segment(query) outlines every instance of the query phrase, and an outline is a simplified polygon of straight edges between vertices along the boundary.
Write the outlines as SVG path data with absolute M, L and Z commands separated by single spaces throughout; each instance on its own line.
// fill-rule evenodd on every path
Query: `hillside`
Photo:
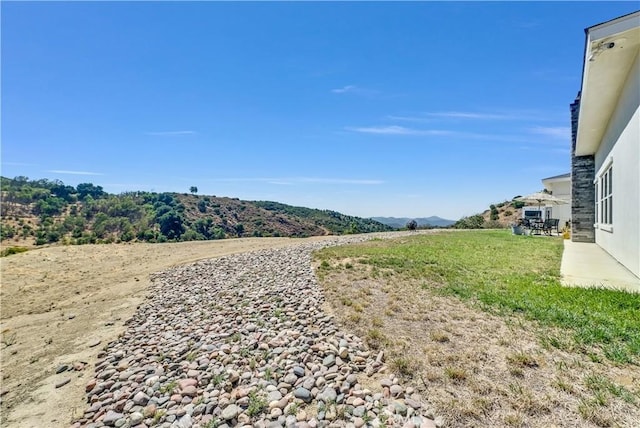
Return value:
M 267 201 L 254 201 L 252 203 L 270 212 L 304 218 L 309 220 L 316 224 L 328 229 L 334 233 L 340 234 L 351 233 L 364 233 L 390 230 L 390 228 L 385 226 L 382 222 L 343 214 L 334 211 L 313 209 L 302 207 L 297 207 L 275 202 Z
M 489 209 L 484 211 L 482 216 L 488 224 L 489 223 L 495 222 L 501 227 L 508 227 L 513 223 L 518 222 L 516 221 L 522 217 L 522 207 L 524 204 L 520 202 L 511 200 L 513 201 L 505 201 L 490 205 Z
M 105 192 L 101 186 L 83 182 L 76 187 L 64 185 L 61 181 L 31 180 L 25 177 L 10 179 L 2 177 L 0 182 L 2 197 L 0 235 L 4 245 L 33 246 L 60 242 L 67 244 L 126 242 L 136 241 L 155 242 L 205 240 L 245 236 L 264 237 L 295 237 L 385 231 L 392 228 L 375 221 L 346 215 L 332 211 L 289 206 L 281 203 L 262 201 L 244 201 L 234 198 L 192 194 L 131 192 L 116 195 Z
M 430 216 L 432 217 L 420 218 L 407 218 L 385 217 L 371 217 L 371 219 L 397 229 L 404 228 L 406 227 L 407 223 L 414 219 L 417 223 L 418 227 L 447 227 L 453 225 L 456 221 L 446 219 L 436 216 Z
M 461 218 L 460 220 L 456 221 L 453 227 L 459 229 L 475 229 L 484 228 L 488 229 L 505 228 L 516 222 L 521 218 L 523 203 L 515 200 L 516 196 L 510 201 L 505 201 L 495 204 L 491 204 L 488 209 L 481 213 L 466 217 Z

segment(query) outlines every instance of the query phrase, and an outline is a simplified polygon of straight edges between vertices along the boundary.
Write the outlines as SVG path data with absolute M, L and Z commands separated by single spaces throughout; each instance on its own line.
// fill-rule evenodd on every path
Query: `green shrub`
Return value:
M 459 229 L 478 229 L 482 228 L 485 222 L 484 218 L 479 214 L 468 217 L 464 217 L 457 221 L 453 226 L 454 228 Z
M 10 255 L 17 254 L 28 251 L 28 248 L 16 246 L 14 246 L 2 250 L 0 253 L 0 257 L 5 257 Z
M 15 229 L 11 226 L 6 224 L 0 224 L 0 238 L 3 239 L 9 239 L 14 237 L 16 233 Z

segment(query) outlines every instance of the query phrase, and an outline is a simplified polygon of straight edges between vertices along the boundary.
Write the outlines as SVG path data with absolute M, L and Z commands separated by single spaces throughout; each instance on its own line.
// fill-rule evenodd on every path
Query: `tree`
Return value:
M 101 186 L 96 186 L 91 183 L 79 183 L 76 187 L 79 199 L 83 199 L 87 196 L 91 196 L 94 199 L 98 199 L 106 195 L 106 193 Z
M 195 195 L 196 193 L 197 195 L 198 190 L 199 189 L 195 186 L 191 186 L 190 188 L 190 192 Z
M 408 229 L 413 231 L 417 229 L 418 225 L 416 221 L 417 220 L 412 220 L 408 222 L 406 226 L 407 228 Z
M 453 226 L 454 228 L 459 229 L 481 229 L 484 225 L 485 221 L 482 215 L 478 214 L 468 217 L 464 217 L 457 221 Z
M 168 239 L 176 239 L 180 237 L 184 232 L 183 219 L 181 215 L 175 210 L 170 210 L 158 218 L 158 223 L 160 228 L 160 232 Z
M 493 220 L 498 220 L 499 218 L 499 213 L 497 207 L 493 204 L 491 204 L 490 207 L 490 219 Z

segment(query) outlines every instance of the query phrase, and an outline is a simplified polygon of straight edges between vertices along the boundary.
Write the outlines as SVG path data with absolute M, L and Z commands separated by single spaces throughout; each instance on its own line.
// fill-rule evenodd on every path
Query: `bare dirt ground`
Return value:
M 553 330 L 516 316 L 507 318 L 494 315 L 464 303 L 455 298 L 438 294 L 436 283 L 431 289 L 416 281 L 403 280 L 390 275 L 372 279 L 370 266 L 347 258 L 333 260 L 324 269 L 314 262 L 327 299 L 325 310 L 336 315 L 344 327 L 363 338 L 371 348 L 384 350 L 389 370 L 402 376 L 407 383 L 415 387 L 433 407 L 435 414 L 443 417 L 447 427 L 571 427 L 576 428 L 617 427 L 640 428 L 640 367 L 631 364 L 617 365 L 603 358 L 594 360 L 579 352 L 566 352 L 544 344 L 543 338 L 562 337 L 566 332 Z
M 1 427 L 66 427 L 77 416 L 81 415 L 85 407 L 84 389 L 92 374 L 97 353 L 124 331 L 124 324 L 132 315 L 145 296 L 150 274 L 180 264 L 247 251 L 296 245 L 305 241 L 327 239 L 332 237 L 317 237 L 305 239 L 275 238 L 253 238 L 161 244 L 129 244 L 60 246 L 38 249 L 0 259 L 0 329 L 1 333 L 0 356 L 1 377 L 0 392 L 2 398 L 0 421 Z M 72 370 L 55 373 L 63 365 L 69 366 Z

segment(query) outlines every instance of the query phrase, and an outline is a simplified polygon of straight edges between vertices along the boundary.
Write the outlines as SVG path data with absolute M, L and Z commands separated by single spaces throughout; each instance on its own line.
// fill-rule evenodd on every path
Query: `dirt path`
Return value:
M 295 245 L 312 240 L 332 239 L 329 236 L 304 239 L 274 238 L 246 238 L 229 240 L 162 244 L 131 244 L 64 246 L 39 249 L 0 259 L 0 330 L 2 334 L 0 348 L 2 406 L 0 416 L 0 427 L 67 427 L 74 417 L 81 415 L 85 405 L 84 388 L 92 373 L 96 356 L 100 349 L 124 331 L 124 322 L 130 318 L 144 297 L 150 274 L 173 266 L 198 260 L 254 250 Z M 79 369 L 56 374 L 57 369 L 63 365 L 72 367 L 75 362 Z M 69 383 L 56 387 L 67 378 Z

